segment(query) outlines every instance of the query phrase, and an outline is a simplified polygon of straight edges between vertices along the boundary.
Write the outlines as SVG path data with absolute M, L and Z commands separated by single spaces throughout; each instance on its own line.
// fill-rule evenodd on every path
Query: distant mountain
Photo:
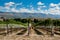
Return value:
M 50 14 L 38 13 L 20 13 L 8 12 L 0 12 L 0 17 L 13 18 L 54 18 L 59 19 L 60 17 L 60 15 L 54 15 Z

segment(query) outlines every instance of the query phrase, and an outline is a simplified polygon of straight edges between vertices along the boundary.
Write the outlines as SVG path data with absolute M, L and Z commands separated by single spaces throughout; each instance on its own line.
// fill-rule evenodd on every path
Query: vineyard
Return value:
M 23 27 L 18 27 L 20 28 L 16 27 L 18 28 L 14 27 L 16 28 L 12 27 L 14 28 L 8 28 L 8 33 L 6 28 L 0 28 L 0 40 L 38 40 L 36 39 L 41 40 L 58 40 L 56 39 L 60 40 L 60 29 L 59 28 L 55 28 L 54 31 L 54 36 L 50 33 L 52 33 L 51 30 L 52 32 L 51 28 L 47 28 L 43 27 L 45 28 L 41 27 L 35 27 L 30 29 L 29 34 L 28 36 L 28 29 Z M 15 25 L 16 25 L 16 24 L 15 23 Z M 48 38 L 47 39 L 47 37 L 48 37 Z
M 19 19 L 14 19 L 17 21 L 11 20 L 5 21 L 7 20 L 3 21 L 0 21 L 0 40 L 60 40 L 60 25 L 59 27 L 60 23 L 59 25 L 60 21 L 56 20 L 58 21 L 54 20 L 53 21 L 49 19 L 43 20 L 45 21 L 41 20 L 39 21 L 35 19 L 34 21 L 29 19 L 27 22 L 27 19 L 22 19 L 24 20 L 21 19 L 17 20 Z M 28 25 L 31 24 L 31 26 Z M 53 22 L 53 23 L 52 24 L 52 22 Z

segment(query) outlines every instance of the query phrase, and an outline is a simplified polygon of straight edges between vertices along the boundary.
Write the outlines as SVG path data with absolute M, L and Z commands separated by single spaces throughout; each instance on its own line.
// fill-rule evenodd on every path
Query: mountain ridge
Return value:
M 60 19 L 60 15 L 54 15 L 50 14 L 38 13 L 21 13 L 9 12 L 0 12 L 0 17 L 13 18 L 51 18 Z

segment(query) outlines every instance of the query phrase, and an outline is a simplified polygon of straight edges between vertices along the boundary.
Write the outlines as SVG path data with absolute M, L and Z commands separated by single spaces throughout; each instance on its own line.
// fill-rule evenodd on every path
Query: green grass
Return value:
M 9 20 L 11 21 L 0 21 L 0 24 L 3 24 L 3 26 L 6 26 L 4 24 L 15 24 L 20 25 L 22 27 L 27 27 L 28 25 L 28 23 L 23 23 L 19 21 Z M 1 25 L 0 26 L 1 28 Z

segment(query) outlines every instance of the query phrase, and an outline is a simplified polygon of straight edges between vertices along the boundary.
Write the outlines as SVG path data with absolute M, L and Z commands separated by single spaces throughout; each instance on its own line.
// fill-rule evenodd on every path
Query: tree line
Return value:
M 41 20 L 39 19 L 32 19 L 34 20 L 28 19 L 23 19 L 17 18 L 19 19 L 9 19 L 1 21 L 0 20 L 0 24 L 3 23 L 17 23 L 17 24 L 21 22 L 22 23 L 28 23 L 29 20 L 32 24 L 32 21 L 35 26 L 39 25 L 43 25 L 47 26 L 51 25 L 56 26 L 60 26 L 60 20 L 58 19 L 49 19 L 51 18 Z

